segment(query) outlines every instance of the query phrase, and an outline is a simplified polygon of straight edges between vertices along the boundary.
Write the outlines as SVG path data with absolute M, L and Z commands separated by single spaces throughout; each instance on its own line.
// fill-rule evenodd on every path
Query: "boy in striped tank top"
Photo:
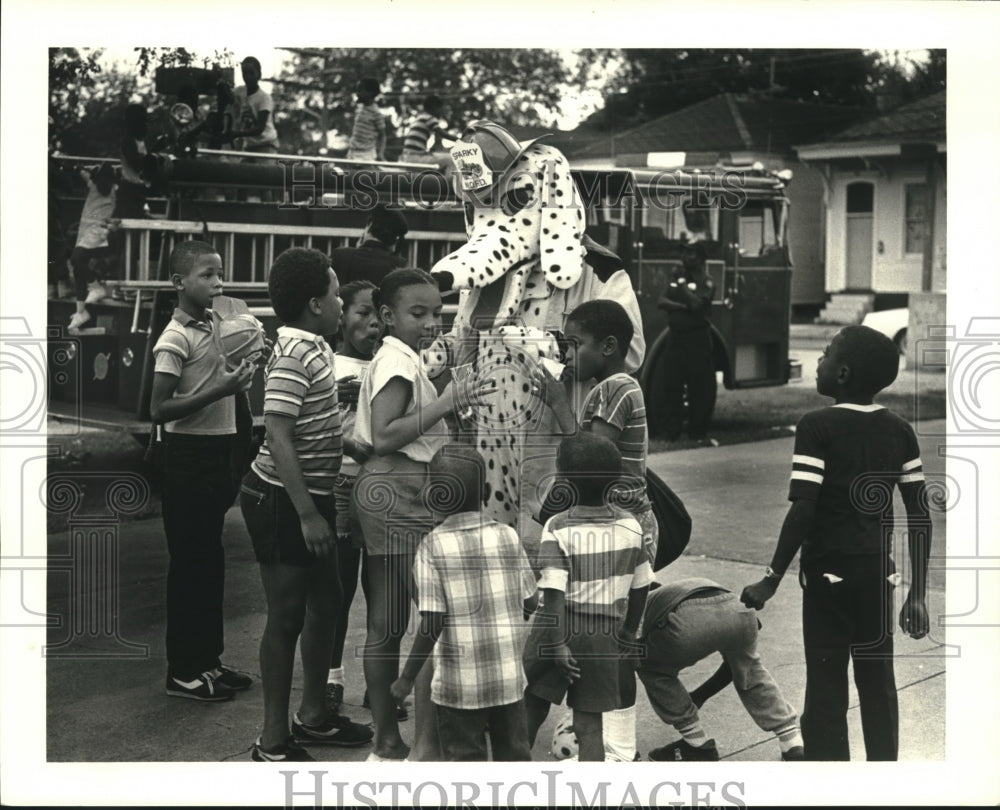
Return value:
M 252 750 L 253 761 L 310 761 L 314 760 L 297 742 L 356 746 L 371 741 L 371 731 L 327 710 L 325 700 L 326 677 L 342 598 L 335 533 L 336 515 L 334 487 L 344 449 L 332 350 L 322 336 L 336 333 L 342 311 L 339 284 L 328 257 L 313 249 L 291 248 L 277 258 L 269 273 L 268 290 L 276 315 L 283 323 L 266 369 L 264 409 L 266 438 L 241 487 L 241 507 L 259 566 L 268 608 L 267 621 L 259 650 L 264 697 L 264 727 Z M 302 699 L 289 733 L 288 713 L 295 650 L 300 634 L 303 669 Z

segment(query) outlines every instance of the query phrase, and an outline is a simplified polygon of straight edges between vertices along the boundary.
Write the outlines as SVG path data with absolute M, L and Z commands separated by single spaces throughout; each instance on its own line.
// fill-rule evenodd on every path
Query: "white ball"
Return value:
M 556 760 L 564 760 L 578 755 L 579 747 L 573 724 L 572 714 L 568 713 L 557 723 L 553 732 L 550 751 Z

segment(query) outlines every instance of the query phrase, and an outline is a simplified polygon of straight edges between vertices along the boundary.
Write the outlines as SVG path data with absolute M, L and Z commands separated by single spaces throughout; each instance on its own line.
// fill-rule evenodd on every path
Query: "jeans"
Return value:
M 169 673 L 183 679 L 192 679 L 201 673 L 219 666 L 223 647 L 223 604 L 225 559 L 222 543 L 224 516 L 236 498 L 232 477 L 231 454 L 234 435 L 201 436 L 166 433 L 162 486 L 162 515 L 168 550 L 166 653 Z
M 493 761 L 531 761 L 528 739 L 526 710 L 523 699 L 507 705 L 469 710 L 443 706 L 435 704 L 441 747 L 445 761 L 487 761 L 486 733 L 489 733 Z
M 651 705 L 663 721 L 676 727 L 691 725 L 698 719 L 698 711 L 689 694 L 678 678 L 678 672 L 719 651 L 732 671 L 733 682 L 742 703 L 756 724 L 763 730 L 775 731 L 795 722 L 796 714 L 784 698 L 770 674 L 761 663 L 757 650 L 757 620 L 755 611 L 741 605 L 735 594 L 727 592 L 684 600 L 662 622 L 646 627 L 643 641 L 646 646 L 646 656 L 637 672 L 646 689 Z
M 895 570 L 892 561 L 875 555 L 842 556 L 815 563 L 803 562 L 800 576 L 803 592 L 803 632 L 807 671 L 805 702 L 801 725 L 807 761 L 850 760 L 847 715 L 849 697 L 847 673 L 849 659 L 853 661 L 854 678 L 858 693 L 866 753 L 868 761 L 896 761 L 898 754 L 898 704 L 893 665 L 893 586 L 888 579 Z M 826 573 L 835 575 L 841 581 L 831 582 Z

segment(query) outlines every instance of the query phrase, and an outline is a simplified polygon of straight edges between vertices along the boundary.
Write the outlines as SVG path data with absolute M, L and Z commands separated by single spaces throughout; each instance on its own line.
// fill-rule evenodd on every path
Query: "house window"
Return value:
M 923 254 L 928 225 L 929 201 L 929 191 L 926 184 L 908 184 L 905 188 L 905 254 Z

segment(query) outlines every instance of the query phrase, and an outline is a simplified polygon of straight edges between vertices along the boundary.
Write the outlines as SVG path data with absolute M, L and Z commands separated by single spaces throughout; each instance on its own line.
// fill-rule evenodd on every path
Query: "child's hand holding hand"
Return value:
M 405 677 L 401 676 L 390 685 L 390 693 L 400 706 L 405 698 L 409 696 L 413 688 L 413 681 Z
M 923 638 L 929 631 L 929 617 L 925 601 L 914 597 L 912 593 L 907 596 L 899 616 L 899 624 L 901 629 L 911 637 L 915 639 Z

